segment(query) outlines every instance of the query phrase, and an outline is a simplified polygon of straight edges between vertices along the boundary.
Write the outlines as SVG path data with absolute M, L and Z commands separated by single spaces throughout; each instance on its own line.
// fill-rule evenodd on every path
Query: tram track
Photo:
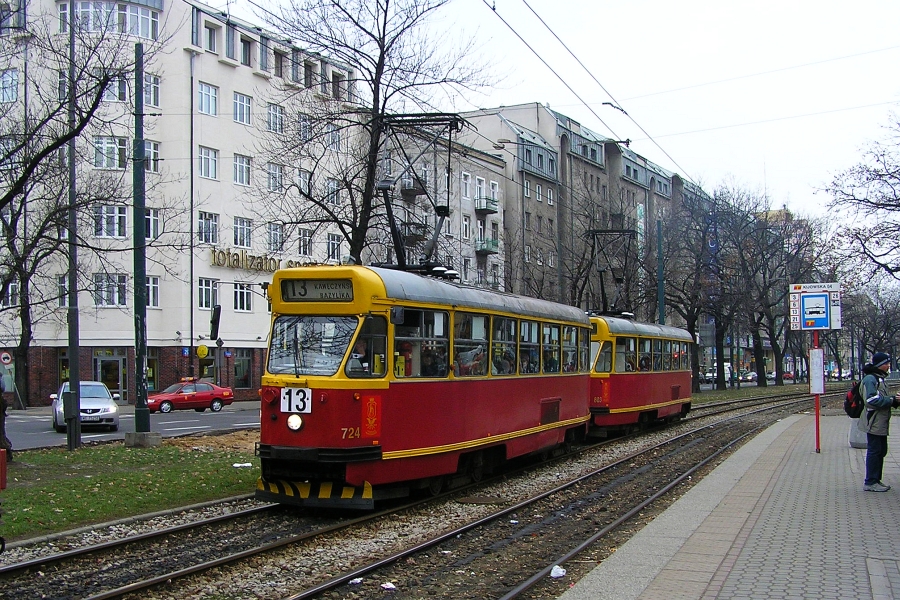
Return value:
M 296 510 L 282 509 L 286 519 L 277 518 L 278 509 L 266 507 L 220 520 L 221 532 L 211 523 L 200 523 L 95 547 L 0 568 L 0 580 L 17 597 L 67 597 L 80 598 L 155 597 L 153 589 L 161 590 L 159 597 L 183 597 L 196 594 L 196 584 L 180 584 L 179 580 L 214 580 L 220 575 L 204 573 L 219 570 L 223 576 L 233 568 L 244 570 L 246 564 L 293 563 L 294 559 L 278 558 L 283 553 L 291 554 L 293 546 L 307 546 L 306 555 L 315 556 L 320 548 L 340 548 L 369 537 L 374 550 L 357 559 L 348 559 L 342 567 L 344 583 L 378 567 L 369 564 L 372 554 L 387 557 L 377 561 L 382 565 L 402 561 L 408 546 L 434 546 L 433 525 L 415 523 L 431 510 L 427 507 L 441 502 L 460 505 L 487 498 L 488 504 L 475 504 L 482 510 L 468 511 L 460 519 L 460 528 L 476 528 L 479 520 L 524 510 L 525 502 L 510 494 L 491 492 L 510 479 L 530 477 L 513 472 L 502 475 L 498 481 L 482 483 L 463 490 L 454 490 L 440 497 L 408 504 L 354 519 L 299 515 Z M 612 448 L 634 438 L 618 438 L 584 448 L 562 459 L 568 461 L 579 455 L 588 463 L 600 460 L 590 454 L 617 452 Z M 395 532 L 393 541 L 375 540 L 387 521 L 408 522 L 413 533 Z M 320 581 L 337 568 L 310 568 L 304 575 Z M 742 409 L 730 402 L 712 408 L 711 417 Z M 237 537 L 231 532 L 237 519 L 251 520 L 244 533 Z M 555 463 L 524 467 L 523 471 L 553 471 Z M 444 540 L 462 534 L 462 529 L 452 528 L 450 533 L 443 533 Z M 509 506 L 498 512 L 489 504 L 492 500 Z M 774 400 L 758 398 L 753 403 L 771 404 Z M 436 527 L 446 531 L 448 523 L 442 522 Z M 568 482 L 559 487 L 572 487 L 580 484 Z M 803 402 L 809 398 L 803 396 L 792 402 Z M 630 455 L 617 462 L 635 460 Z M 696 430 L 703 431 L 709 425 L 699 425 Z M 406 540 L 419 540 L 417 544 L 408 544 Z M 175 556 L 177 560 L 166 560 L 164 556 Z
M 81 592 L 69 594 L 49 593 L 47 597 L 104 598 L 174 598 L 205 595 L 225 584 L 220 581 L 259 577 L 260 572 L 276 572 L 315 581 L 322 585 L 338 572 L 342 581 L 328 585 L 327 590 L 342 586 L 359 577 L 372 578 L 364 574 L 391 564 L 405 564 L 410 550 L 427 553 L 436 544 L 449 543 L 464 534 L 460 527 L 471 530 L 481 519 L 502 520 L 503 515 L 515 514 L 520 524 L 523 512 L 537 493 L 519 493 L 505 485 L 517 479 L 528 480 L 533 475 L 506 473 L 498 480 L 432 499 L 353 519 L 336 519 L 326 523 L 321 517 L 309 518 L 291 512 L 292 521 L 305 521 L 307 530 L 279 537 L 268 518 L 258 522 L 256 536 L 261 542 L 239 551 L 221 551 L 221 545 L 208 560 L 198 560 L 186 567 L 179 541 L 163 536 L 162 550 L 140 550 L 146 554 L 167 552 L 179 556 L 180 568 L 169 567 L 134 573 L 126 568 L 122 577 L 114 575 L 115 569 L 107 566 L 107 562 L 121 563 L 120 558 L 92 559 L 92 569 L 103 582 L 91 582 L 90 586 L 79 584 Z M 616 446 L 622 445 L 623 437 L 575 453 L 586 463 L 600 463 L 599 454 L 622 453 Z M 434 524 L 435 505 L 477 507 L 456 518 L 448 518 Z M 78 569 L 63 571 L 41 567 L 40 581 L 60 577 L 72 581 L 84 581 Z M 297 584 L 276 584 L 271 578 L 269 595 L 253 592 L 260 597 L 281 597 Z M 582 484 L 570 482 L 576 477 L 558 475 L 566 481 L 561 487 L 572 489 L 575 499 L 583 496 Z M 553 472 L 562 469 L 552 462 L 528 469 L 544 471 L 543 479 L 554 478 Z M 607 485 L 610 497 L 626 494 L 624 484 L 618 480 Z M 17 597 L 40 597 L 34 588 L 23 587 Z M 618 457 L 617 463 L 628 465 L 638 459 L 630 453 Z M 350 556 L 340 550 L 356 546 L 364 550 L 357 556 Z M 327 591 L 323 588 L 297 598 L 314 597 Z M 556 517 L 549 523 L 557 527 L 567 519 Z M 541 509 L 536 514 L 558 514 L 559 510 Z M 33 566 L 23 573 L 34 575 L 39 567 Z M 694 426 L 697 431 L 705 432 L 709 424 Z M 637 474 L 618 476 L 633 481 Z M 391 529 L 397 522 L 407 528 Z M 372 564 L 372 556 L 385 557 Z M 504 505 L 499 512 L 492 502 Z M 218 534 L 207 533 L 205 537 L 211 539 Z M 720 406 L 722 412 L 735 410 Z M 607 507 L 601 516 L 611 511 Z M 470 504 L 483 501 L 487 504 Z

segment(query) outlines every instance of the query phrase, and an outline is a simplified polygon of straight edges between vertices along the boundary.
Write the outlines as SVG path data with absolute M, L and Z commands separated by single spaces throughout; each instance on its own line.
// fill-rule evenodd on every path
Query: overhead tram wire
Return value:
M 605 122 L 590 106 L 566 81 L 514 28 L 498 13 L 495 6 L 491 6 L 486 0 L 482 0 L 484 3 L 504 24 L 559 80 L 607 129 L 616 139 L 621 139 L 619 135 L 614 131 L 612 127 Z
M 687 173 L 687 171 L 622 107 L 621 103 L 607 90 L 584 64 L 561 39 L 555 32 L 531 6 L 526 0 L 521 0 L 525 5 L 543 25 L 557 40 L 584 70 L 610 98 L 614 103 L 613 107 L 621 111 L 634 125 L 638 127 L 643 134 L 677 167 L 683 176 L 693 183 L 697 184 Z M 586 102 L 579 97 L 579 101 L 593 114 L 597 117 L 597 114 Z

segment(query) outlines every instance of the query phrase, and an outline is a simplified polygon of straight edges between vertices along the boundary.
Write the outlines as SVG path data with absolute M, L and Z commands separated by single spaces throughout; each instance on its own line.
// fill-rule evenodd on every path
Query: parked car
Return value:
M 740 380 L 743 382 L 756 382 L 758 379 L 758 374 L 754 371 L 745 371 L 741 373 Z
M 80 381 L 79 389 L 80 420 L 82 427 L 89 426 L 107 427 L 112 431 L 117 431 L 119 427 L 119 415 L 117 401 L 120 397 L 118 393 L 112 395 L 104 383 L 97 381 Z M 51 394 L 51 410 L 54 429 L 60 433 L 66 432 L 67 428 L 64 412 L 64 398 L 63 394 L 69 392 L 69 382 L 64 382 L 57 394 Z
M 788 371 L 787 371 L 783 373 L 783 380 L 793 380 L 794 376 L 792 372 Z
M 716 374 L 714 370 L 708 370 L 701 376 L 701 383 L 705 383 L 710 384 L 715 382 Z
M 188 378 L 169 386 L 162 391 L 149 396 L 148 405 L 150 412 L 170 413 L 172 410 L 191 409 L 202 412 L 208 408 L 214 412 L 221 411 L 224 406 L 229 405 L 233 402 L 233 392 L 231 388 L 223 387 L 195 379 Z

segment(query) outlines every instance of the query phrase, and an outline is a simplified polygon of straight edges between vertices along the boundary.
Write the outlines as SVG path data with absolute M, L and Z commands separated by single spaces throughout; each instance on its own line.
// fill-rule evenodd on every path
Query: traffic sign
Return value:
M 0 362 L 4 365 L 8 365 L 12 363 L 12 357 L 10 353 L 6 351 L 2 351 L 4 352 L 0 352 Z

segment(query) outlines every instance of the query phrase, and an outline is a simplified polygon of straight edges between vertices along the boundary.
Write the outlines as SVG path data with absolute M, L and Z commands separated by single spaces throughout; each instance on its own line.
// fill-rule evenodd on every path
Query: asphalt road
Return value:
M 150 431 L 159 432 L 164 438 L 207 431 L 253 428 L 260 428 L 258 400 L 252 402 L 239 402 L 225 407 L 217 414 L 208 410 L 202 413 L 191 410 L 174 411 L 168 414 L 154 413 L 150 414 Z M 6 421 L 6 431 L 14 450 L 21 450 L 44 447 L 63 446 L 67 445 L 67 434 L 57 433 L 52 429 L 52 417 L 49 407 L 37 407 L 24 410 L 8 410 Z M 134 405 L 120 406 L 120 426 L 117 432 L 87 428 L 82 428 L 82 442 L 98 440 L 124 440 L 125 432 L 134 432 Z

